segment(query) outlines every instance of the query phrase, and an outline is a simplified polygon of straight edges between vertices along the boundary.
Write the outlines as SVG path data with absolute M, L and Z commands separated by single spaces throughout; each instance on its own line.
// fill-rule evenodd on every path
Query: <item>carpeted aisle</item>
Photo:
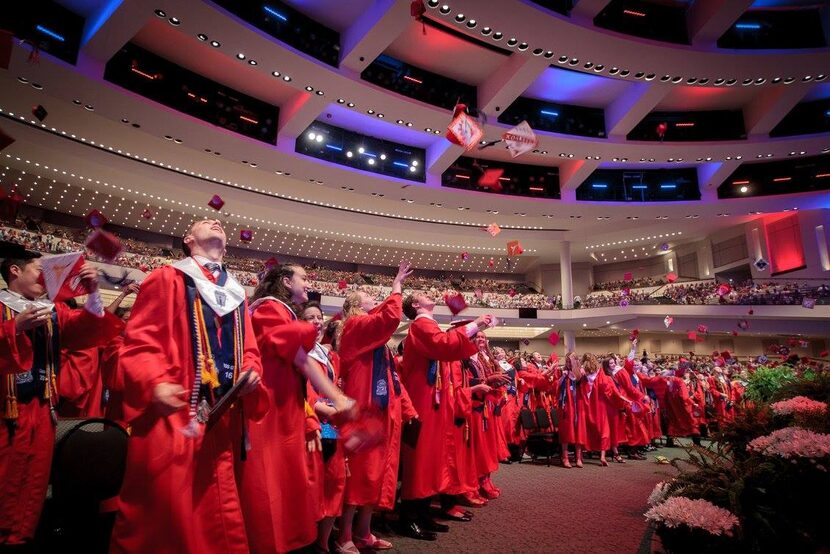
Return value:
M 670 459 L 685 454 L 680 448 L 664 448 L 648 454 L 648 461 L 626 460 L 626 464 L 611 463 L 609 467 L 600 467 L 597 459 L 586 460 L 585 469 L 565 469 L 558 466 L 547 467 L 542 463 L 502 465 L 493 481 L 502 490 L 502 496 L 485 508 L 473 509 L 475 516 L 471 523 L 447 522 L 451 527 L 450 533 L 440 534 L 437 542 L 425 542 L 394 536 L 389 537 L 396 547 L 391 552 L 410 553 L 443 552 L 483 554 L 492 552 L 551 553 L 649 553 L 651 537 L 643 516 L 648 496 L 656 483 L 675 473 L 674 467 L 655 463 L 654 455 L 662 455 Z

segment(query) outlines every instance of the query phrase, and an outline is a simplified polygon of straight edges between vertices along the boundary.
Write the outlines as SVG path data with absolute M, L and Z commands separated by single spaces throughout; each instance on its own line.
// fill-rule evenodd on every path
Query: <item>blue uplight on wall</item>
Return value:
M 630 188 L 634 189 L 639 190 L 644 190 L 648 188 L 647 185 L 634 185 Z
M 592 188 L 597 189 L 607 189 L 608 187 L 608 185 L 603 183 L 594 183 L 593 185 L 592 183 Z
M 287 22 L 287 17 L 269 6 L 265 5 L 266 6 L 263 6 L 264 11 L 283 21 L 283 22 Z
M 342 147 L 331 144 L 325 144 L 326 148 L 333 150 L 342 152 L 343 148 Z
M 742 22 L 740 23 L 736 23 L 735 26 L 736 29 L 745 30 L 760 30 L 762 26 L 758 23 L 754 23 Z
M 677 188 L 676 184 L 661 184 L 660 187 L 662 189 L 668 189 L 672 190 Z
M 544 110 L 540 110 L 541 114 L 553 117 L 558 117 L 559 113 L 555 111 L 547 110 L 542 109 Z
M 65 37 L 47 28 L 42 25 L 37 25 L 36 30 L 44 34 L 61 42 L 65 42 Z

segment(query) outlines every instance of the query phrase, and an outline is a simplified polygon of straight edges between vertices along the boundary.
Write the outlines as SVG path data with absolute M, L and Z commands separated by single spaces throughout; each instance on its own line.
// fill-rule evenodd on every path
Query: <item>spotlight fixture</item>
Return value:
M 450 13 L 451 11 L 451 9 L 447 4 L 443 5 L 439 8 L 439 12 L 444 15 L 446 15 Z
M 372 109 L 367 109 L 367 113 L 371 115 L 372 115 L 376 112 Z
M 175 17 L 170 17 L 168 20 L 170 24 L 174 26 L 178 26 L 181 24 L 181 20 Z
M 305 89 L 306 91 L 311 92 L 314 90 L 313 87 L 309 86 L 306 86 Z
M 215 40 L 212 40 L 210 43 L 211 46 L 215 48 L 219 48 L 221 45 L 221 43 Z
M 492 29 L 489 27 L 484 27 L 483 29 L 482 27 L 481 33 L 483 36 L 487 36 L 491 34 L 492 33 Z
M 293 79 L 290 76 L 286 75 L 282 77 L 285 82 L 289 82 Z
M 492 36 L 492 39 L 496 41 L 498 41 L 502 39 L 503 37 L 503 33 L 499 32 L 495 32 Z
M 155 15 L 160 18 L 165 18 L 167 13 L 160 9 L 155 9 L 157 10 L 154 10 Z
M 282 74 L 278 71 L 272 71 L 272 76 L 276 77 L 280 77 L 281 75 Z
M 321 96 L 325 95 L 323 94 L 325 93 L 321 90 L 317 90 L 316 93 L 316 95 Z
M 338 104 L 343 104 L 345 103 L 345 99 L 341 98 L 340 98 L 336 100 Z
M 199 33 L 196 35 L 199 40 L 204 42 L 208 40 L 208 36 L 205 34 L 203 33 Z
M 255 66 L 259 63 L 255 60 L 253 59 L 249 59 L 251 60 L 248 60 L 249 65 Z
M 465 15 L 462 13 L 460 13 L 455 16 L 455 20 L 460 23 L 464 21 L 465 19 Z
M 240 60 L 244 60 L 246 57 L 244 53 L 237 53 L 236 58 Z
M 347 105 L 347 107 L 351 108 L 355 107 L 355 104 L 353 102 L 349 102 L 345 105 Z
M 518 40 L 514 37 L 510 37 L 512 38 L 508 39 L 507 44 L 510 48 L 511 47 L 515 46 L 518 42 Z

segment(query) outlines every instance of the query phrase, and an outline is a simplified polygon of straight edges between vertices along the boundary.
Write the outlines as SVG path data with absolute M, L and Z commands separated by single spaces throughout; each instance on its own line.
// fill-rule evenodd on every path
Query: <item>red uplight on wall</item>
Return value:
M 646 17 L 646 13 L 641 12 L 633 10 L 625 9 L 624 11 L 623 9 L 623 14 L 631 16 L 642 17 Z
M 805 268 L 806 265 L 798 214 L 788 214 L 764 217 L 764 229 L 771 267 L 771 275 L 773 276 Z
M 415 78 L 408 75 L 406 75 L 402 78 L 404 79 L 415 83 L 421 85 L 419 84 L 423 84 L 423 81 L 420 80 Z

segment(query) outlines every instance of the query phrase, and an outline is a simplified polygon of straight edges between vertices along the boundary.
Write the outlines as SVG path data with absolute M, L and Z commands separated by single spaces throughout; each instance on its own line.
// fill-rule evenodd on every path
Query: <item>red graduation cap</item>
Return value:
M 627 282 L 633 280 L 633 277 L 632 272 L 626 272 L 625 274 L 624 272 L 623 280 Z
M 444 293 L 443 298 L 445 303 L 453 315 L 456 315 L 465 310 L 468 306 L 464 297 L 462 294 L 456 294 Z
M 348 283 L 344 279 L 340 279 L 337 284 L 338 290 L 344 290 L 348 287 Z
M 266 270 L 269 270 L 279 264 L 278 260 L 274 257 L 272 257 L 265 261 L 264 266 Z
M 634 329 L 631 333 L 628 340 L 633 342 L 634 340 L 639 338 L 639 331 L 638 329 Z
M 678 277 L 674 272 L 671 272 L 666 275 L 666 279 L 668 283 L 673 283 L 677 281 Z
M 734 330 L 731 332 L 732 336 L 736 337 L 740 334 L 736 331 Z
M 697 338 L 697 333 L 694 331 L 690 331 L 687 333 L 687 337 L 689 340 L 696 341 L 698 337 Z
M 522 254 L 524 250 L 518 240 L 514 240 L 507 243 L 507 256 L 518 256 Z
M 152 219 L 154 214 L 153 213 L 149 208 L 147 208 L 143 211 L 142 216 L 143 218 L 148 219 Z
M 513 298 L 517 293 L 515 289 L 516 288 L 511 287 L 508 291 L 508 296 L 511 298 Z
M 488 267 L 493 268 L 495 264 L 495 262 L 494 258 L 491 258 L 488 262 Z
M 723 283 L 718 286 L 716 293 L 717 292 L 718 296 L 722 297 L 728 295 L 732 290 L 731 286 L 727 283 Z
M 252 241 L 253 235 L 253 231 L 249 229 L 243 229 L 241 230 L 240 231 L 240 241 L 244 242 L 248 242 Z
M 697 332 L 703 334 L 707 333 L 708 332 L 708 328 L 707 326 L 703 324 L 699 324 L 697 327 Z
M 495 223 L 491 223 L 484 229 L 493 237 L 497 236 L 501 231 L 500 227 Z
M 425 36 L 426 33 L 426 28 L 424 18 L 423 16 L 426 11 L 426 7 L 423 0 L 412 0 L 410 7 L 410 15 L 417 21 L 422 23 L 422 31 Z
M 631 292 L 631 289 L 628 287 L 623 287 L 625 288 L 621 289 L 621 295 L 624 296 L 629 296 Z
M 819 356 L 823 358 L 828 356 L 828 354 L 830 354 L 830 352 L 827 351 L 829 350 L 824 350 L 819 353 Z
M 108 220 L 98 209 L 92 209 L 85 217 L 85 222 L 87 226 L 96 229 L 102 227 L 107 224 Z
M 101 229 L 96 229 L 88 238 L 85 244 L 88 249 L 105 259 L 111 261 L 115 259 L 123 250 L 123 246 L 116 236 Z
M 479 125 L 473 118 L 466 114 L 466 105 L 462 104 L 456 104 L 454 112 L 453 119 L 447 129 L 446 137 L 450 142 L 463 147 L 467 150 L 469 150 L 476 146 L 483 136 L 483 132 Z
M 469 253 L 465 251 L 460 254 L 460 257 L 462 261 L 465 261 L 469 259 Z
M 560 336 L 558 332 L 554 331 L 552 331 L 549 336 L 548 338 L 548 342 L 552 345 L 554 346 L 558 344 L 560 340 Z
M 504 169 L 500 168 L 495 169 L 486 169 L 478 181 L 478 186 L 491 189 L 495 192 L 500 192 L 503 188 L 501 184 L 500 178 L 504 173 Z
M 788 345 L 791 347 L 796 347 L 798 344 L 798 339 L 794 338 L 789 338 L 788 341 Z
M 212 208 L 218 211 L 221 210 L 225 203 L 223 199 L 218 195 L 213 195 L 208 204 Z
M 748 315 L 754 315 L 754 311 L 755 310 L 751 309 L 748 311 Z

